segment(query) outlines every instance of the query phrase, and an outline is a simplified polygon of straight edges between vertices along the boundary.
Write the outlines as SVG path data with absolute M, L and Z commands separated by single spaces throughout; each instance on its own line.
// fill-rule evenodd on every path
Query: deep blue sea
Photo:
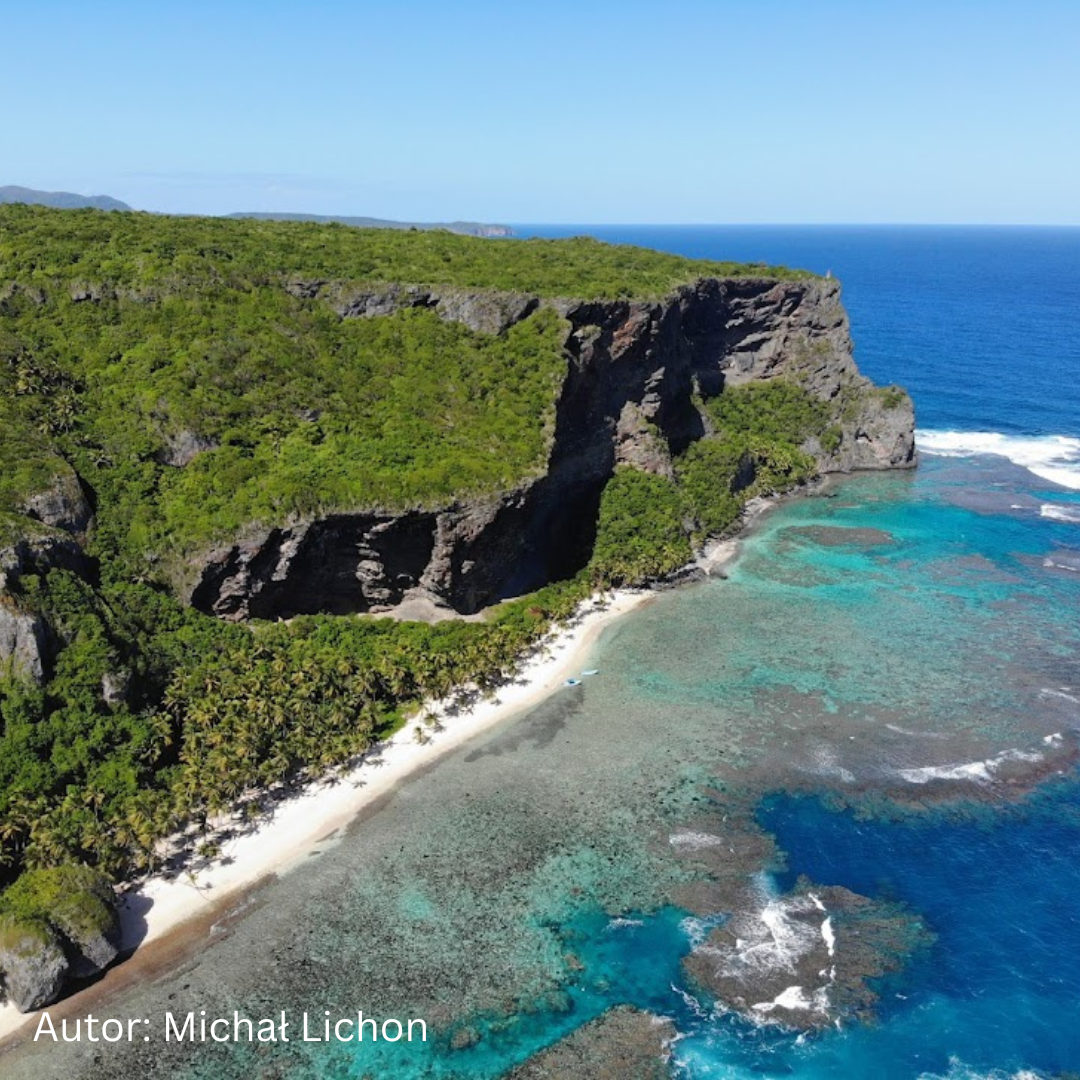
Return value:
M 662 594 L 607 630 L 587 664 L 598 673 L 471 741 L 375 807 L 333 844 L 319 844 L 303 869 L 266 886 L 214 929 L 189 960 L 109 1009 L 142 1015 L 192 1009 L 260 1016 L 277 1010 L 429 1017 L 436 1037 L 426 1045 L 194 1047 L 160 1058 L 25 1055 L 12 1077 L 166 1076 L 197 1080 L 267 1077 L 493 1080 L 617 1006 L 631 1004 L 675 1022 L 670 1071 L 680 1080 L 1032 1080 L 1080 1076 L 1080 372 L 1080 229 L 576 227 L 521 230 L 550 236 L 583 233 L 689 255 L 803 266 L 841 279 L 861 370 L 879 382 L 906 385 L 915 399 L 922 463 L 914 473 L 860 475 L 776 508 L 757 523 L 727 576 Z M 718 991 L 745 978 L 742 1005 Z M 612 1077 L 617 1048 L 601 1045 Z
M 831 273 L 842 281 L 861 369 L 878 382 L 900 382 L 914 394 L 924 468 L 916 486 L 882 506 L 852 510 L 852 522 L 916 534 L 913 562 L 939 560 L 942 546 L 1014 578 L 997 586 L 1022 605 L 1038 601 L 1063 633 L 1047 635 L 1042 648 L 1061 647 L 1065 682 L 1037 688 L 1064 709 L 1064 724 L 1080 726 L 1076 630 L 1080 625 L 1080 595 L 1068 575 L 1080 579 L 1080 229 L 888 227 L 619 227 L 526 229 L 547 236 L 582 233 L 693 256 L 781 263 Z M 787 855 L 787 869 L 775 879 L 782 890 L 799 876 L 905 902 L 924 917 L 938 938 L 931 950 L 888 986 L 878 1023 L 805 1039 L 771 1030 L 741 1031 L 715 1018 L 694 1023 L 676 1053 L 683 1077 L 872 1077 L 1068 1075 L 1080 1072 L 1080 795 L 1075 784 L 1057 779 L 1019 807 L 1011 803 L 960 817 L 944 810 L 900 819 L 830 806 L 829 796 L 777 794 L 761 806 L 760 819 Z M 944 651 L 937 665 L 913 649 L 912 665 L 928 679 L 957 661 L 1003 684 L 997 689 L 1009 699 L 1017 673 L 1008 670 L 1009 624 L 998 621 L 1002 662 L 998 670 L 963 635 L 932 621 L 933 602 L 920 605 L 930 620 L 921 629 L 898 622 L 896 648 L 903 649 L 903 634 L 921 632 Z M 976 623 L 993 597 L 970 597 L 967 615 Z M 926 588 L 928 566 L 907 566 L 913 582 Z M 952 722 L 973 722 L 960 701 Z M 1017 615 L 1016 638 L 1029 633 Z M 940 608 L 939 618 L 966 617 Z

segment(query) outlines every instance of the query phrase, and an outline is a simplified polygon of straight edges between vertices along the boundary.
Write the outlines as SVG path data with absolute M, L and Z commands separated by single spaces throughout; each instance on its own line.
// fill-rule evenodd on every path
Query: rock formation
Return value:
M 20 577 L 27 573 L 43 573 L 55 566 L 82 572 L 85 565 L 81 549 L 75 539 L 65 532 L 32 522 L 21 524 L 19 530 L 6 530 L 0 521 L 0 674 L 10 673 L 41 682 L 46 675 L 50 658 L 51 633 L 45 619 L 39 614 L 27 608 L 18 594 L 17 584 Z
M 629 1006 L 618 1006 L 588 1023 L 511 1071 L 507 1080 L 661 1080 L 669 1076 L 670 1046 L 676 1035 L 674 1024 L 669 1020 L 646 1013 Z
M 48 930 L 33 924 L 0 921 L 0 970 L 7 996 L 20 1012 L 24 1013 L 38 1009 L 56 1000 L 68 969 L 68 963 L 58 942 Z
M 0 984 L 18 1010 L 27 1013 L 57 1000 L 66 978 L 83 979 L 97 975 L 116 959 L 119 951 L 120 929 L 115 893 L 107 877 L 88 866 L 71 864 L 26 872 L 4 896 L 10 913 L 0 917 Z
M 837 436 L 826 449 L 814 439 L 804 446 L 824 472 L 906 467 L 915 463 L 912 402 L 901 390 L 879 390 L 857 372 L 838 282 L 808 277 L 788 280 L 760 278 L 701 279 L 658 301 L 545 299 L 525 294 L 405 285 L 357 286 L 322 280 L 289 280 L 284 287 L 295 295 L 326 303 L 343 319 L 380 317 L 407 307 L 423 307 L 481 333 L 500 334 L 544 305 L 554 308 L 566 320 L 565 369 L 543 470 L 500 494 L 405 510 L 370 508 L 247 528 L 228 544 L 206 552 L 189 567 L 183 597 L 199 609 L 226 619 L 273 618 L 320 612 L 341 614 L 387 610 L 407 596 L 425 596 L 439 606 L 465 615 L 581 569 L 590 555 L 601 492 L 617 465 L 626 464 L 661 475 L 671 475 L 673 457 L 710 430 L 699 402 L 731 386 L 783 376 L 827 402 L 838 419 Z M 78 562 L 78 549 L 69 537 L 79 537 L 92 523 L 92 508 L 70 466 L 63 462 L 51 486 L 28 497 L 22 513 L 54 528 L 17 552 L 0 546 L 0 661 L 40 681 L 48 674 L 48 629 L 10 589 L 28 558 L 37 571 Z M 181 469 L 212 445 L 184 431 L 167 445 L 164 463 Z

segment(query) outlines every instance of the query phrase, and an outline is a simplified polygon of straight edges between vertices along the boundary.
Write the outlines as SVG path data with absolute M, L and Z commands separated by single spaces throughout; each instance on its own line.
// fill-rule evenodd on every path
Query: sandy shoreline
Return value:
M 441 717 L 443 725 L 426 743 L 416 742 L 412 721 L 346 773 L 312 783 L 274 807 L 273 814 L 222 843 L 219 858 L 195 874 L 182 873 L 170 879 L 157 874 L 124 894 L 121 903 L 122 951 L 136 950 L 131 959 L 108 970 L 101 980 L 50 1010 L 80 1013 L 82 1000 L 98 999 L 131 982 L 131 966 L 151 971 L 182 947 L 208 935 L 215 921 L 229 916 L 228 903 L 240 899 L 245 891 L 289 870 L 312 853 L 335 843 L 349 823 L 365 808 L 392 791 L 399 782 L 485 730 L 534 705 L 561 688 L 568 677 L 578 675 L 589 652 L 604 627 L 654 596 L 652 590 L 620 591 L 587 601 L 570 626 L 555 633 L 540 650 L 526 658 L 513 678 L 491 700 L 481 700 L 468 712 Z M 0 1005 L 0 1049 L 8 1049 L 7 1039 L 37 1023 L 37 1014 L 21 1015 L 11 1004 Z M 235 817 L 221 824 L 239 825 Z
M 557 631 L 523 661 L 514 676 L 490 699 L 480 699 L 471 710 L 448 715 L 444 705 L 425 709 L 440 716 L 441 725 L 424 744 L 416 741 L 413 721 L 371 751 L 351 770 L 309 784 L 281 800 L 267 817 L 247 826 L 234 813 L 215 824 L 227 834 L 214 861 L 194 874 L 154 875 L 124 893 L 120 905 L 122 950 L 129 958 L 107 970 L 100 980 L 49 1008 L 54 1017 L 80 1015 L 89 1007 L 171 967 L 230 919 L 241 916 L 249 901 L 246 896 L 312 855 L 333 845 L 361 812 L 392 792 L 399 783 L 482 732 L 535 705 L 562 688 L 569 677 L 578 675 L 603 628 L 656 595 L 654 587 L 620 591 L 587 599 L 569 625 Z M 779 500 L 759 497 L 746 504 L 738 533 L 710 545 L 685 569 L 720 578 L 735 559 L 752 525 Z M 0 1052 L 10 1049 L 31 1033 L 40 1013 L 21 1014 L 9 1003 L 0 1005 Z

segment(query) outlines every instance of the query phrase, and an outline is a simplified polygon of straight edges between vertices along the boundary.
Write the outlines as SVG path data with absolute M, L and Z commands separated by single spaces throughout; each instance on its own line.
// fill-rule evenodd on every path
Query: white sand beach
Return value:
M 358 813 L 392 790 L 401 780 L 477 735 L 561 689 L 567 678 L 579 674 L 602 628 L 652 597 L 651 591 L 621 591 L 588 601 L 568 627 L 555 632 L 543 647 L 525 659 L 515 676 L 490 699 L 480 699 L 470 711 L 451 715 L 436 706 L 442 723 L 426 743 L 417 742 L 412 721 L 346 773 L 312 783 L 275 806 L 273 814 L 220 843 L 220 853 L 205 869 L 172 877 L 152 876 L 125 893 L 121 901 L 122 948 L 152 965 L 155 948 L 165 956 L 179 945 L 189 948 L 212 929 L 208 918 L 225 918 L 231 897 L 235 901 L 244 890 L 287 871 L 315 850 L 323 850 L 335 841 Z M 122 976 L 130 961 L 113 966 L 95 986 L 66 1000 L 63 1008 L 79 1011 L 79 999 L 90 993 L 96 998 L 129 981 Z M 22 1015 L 10 1004 L 0 1005 L 0 1041 L 36 1024 L 36 1014 Z M 220 822 L 221 829 L 238 825 L 238 818 Z

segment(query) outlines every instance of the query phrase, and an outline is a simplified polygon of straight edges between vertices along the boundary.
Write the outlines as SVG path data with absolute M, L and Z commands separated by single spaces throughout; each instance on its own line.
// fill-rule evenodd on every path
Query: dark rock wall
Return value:
M 88 565 L 76 540 L 65 532 L 44 526 L 35 526 L 34 530 L 19 538 L 0 544 L 0 676 L 11 674 L 29 678 L 39 684 L 48 676 L 56 642 L 46 619 L 41 615 L 24 607 L 16 588 L 22 574 L 43 574 L 54 568 L 62 568 L 86 575 Z

